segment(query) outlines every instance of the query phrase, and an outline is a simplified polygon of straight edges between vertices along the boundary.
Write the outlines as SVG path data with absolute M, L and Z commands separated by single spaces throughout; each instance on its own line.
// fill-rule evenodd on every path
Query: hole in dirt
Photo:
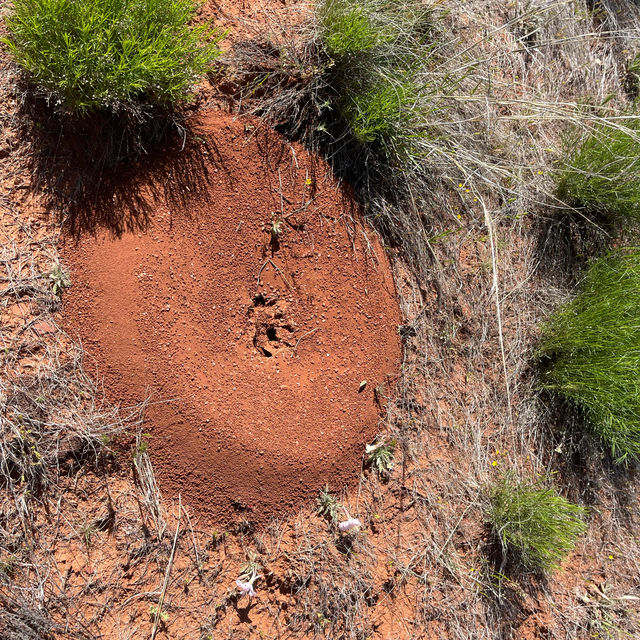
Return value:
M 276 341 L 278 340 L 276 328 L 274 327 L 268 327 L 266 330 L 266 334 L 269 341 Z
M 258 307 L 259 306 L 265 306 L 267 302 L 267 300 L 266 299 L 262 293 L 258 293 L 258 294 L 254 296 L 253 301 L 254 306 Z
M 270 130 L 246 132 L 244 122 L 218 111 L 202 113 L 190 126 L 197 135 L 216 140 L 217 152 L 204 156 L 205 168 L 193 171 L 206 189 L 205 195 L 190 187 L 184 203 L 166 194 L 167 171 L 136 174 L 134 187 L 123 179 L 122 191 L 131 188 L 154 218 L 148 231 L 111 232 L 112 226 L 77 237 L 66 228 L 60 250 L 75 285 L 66 293 L 64 328 L 88 346 L 87 353 L 110 401 L 134 407 L 151 392 L 158 402 L 149 403 L 144 425 L 156 438 L 151 454 L 159 487 L 170 500 L 180 495 L 201 518 L 226 530 L 238 519 L 249 517 L 258 527 L 312 502 L 327 481 L 340 487 L 358 482 L 363 443 L 374 439 L 381 411 L 370 390 L 397 371 L 403 355 L 396 328 L 401 320 L 392 273 L 385 252 L 374 237 L 364 243 L 357 232 L 355 243 L 343 219 L 352 212 L 349 195 L 340 192 L 329 171 L 322 168 L 317 200 L 298 216 L 307 223 L 307 234 L 287 235 L 277 259 L 265 264 L 262 219 L 279 198 L 263 185 L 277 183 L 280 170 L 285 196 L 295 202 L 306 190 L 305 180 L 317 161 L 296 147 L 297 165 L 289 148 Z M 190 166 L 188 147 L 165 161 L 171 167 Z M 122 199 L 125 217 L 140 210 L 137 203 Z M 236 234 L 239 209 L 246 220 L 240 241 Z M 249 514 L 232 507 L 232 501 L 253 507 Z M 362 380 L 370 381 L 367 393 L 356 393 Z M 326 310 L 339 308 L 339 319 Z

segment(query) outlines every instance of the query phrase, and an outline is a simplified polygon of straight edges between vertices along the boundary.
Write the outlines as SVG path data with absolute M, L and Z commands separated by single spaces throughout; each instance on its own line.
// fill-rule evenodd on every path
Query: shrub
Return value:
M 473 95 L 486 87 L 474 71 L 482 63 L 452 31 L 446 3 L 409 0 L 393 3 L 386 0 L 317 0 L 307 18 L 282 24 L 280 16 L 271 18 L 269 34 L 254 32 L 253 37 L 234 42 L 230 56 L 224 56 L 237 90 L 239 109 L 267 118 L 284 134 L 299 141 L 328 161 L 335 173 L 348 182 L 370 222 L 418 268 L 426 267 L 423 227 L 432 224 L 424 212 L 435 205 L 432 197 L 444 190 L 435 188 L 442 179 L 449 186 L 467 181 L 461 175 L 483 175 L 479 167 L 488 168 L 487 136 L 478 134 L 486 119 L 484 102 Z M 437 196 L 446 210 L 454 200 Z M 492 191 L 502 178 L 494 174 L 490 180 Z
M 611 123 L 598 126 L 582 140 L 569 140 L 570 149 L 563 160 L 564 166 L 559 173 L 557 191 L 559 198 L 570 205 L 618 222 L 640 222 L 640 117 L 635 116 L 628 119 L 622 120 L 615 126 Z
M 189 27 L 197 8 L 193 0 L 14 0 L 14 7 L 6 20 L 9 34 L 3 41 L 16 61 L 27 73 L 34 85 L 51 101 L 69 111 L 82 115 L 99 110 L 120 111 L 124 109 L 139 111 L 142 106 L 157 105 L 168 106 L 187 97 L 189 90 L 196 80 L 210 68 L 212 61 L 221 53 L 217 45 L 224 34 L 208 25 Z
M 576 539 L 587 529 L 583 519 L 586 511 L 581 507 L 571 503 L 556 493 L 554 489 L 542 486 L 540 482 L 518 481 L 513 475 L 507 474 L 493 485 L 490 491 L 487 521 L 501 546 L 504 559 L 519 563 L 526 569 L 537 571 L 546 571 L 558 568 L 562 559 L 574 548 Z
M 380 45 L 387 39 L 381 30 L 375 28 L 364 5 L 354 4 L 350 5 L 334 0 L 329 0 L 319 5 L 318 10 L 319 21 L 323 28 L 322 38 L 326 49 L 331 57 L 338 60 L 361 55 Z
M 316 501 L 318 515 L 326 519 L 335 525 L 338 521 L 338 514 L 341 506 L 337 499 L 330 494 L 328 486 L 321 490 L 319 496 Z
M 430 36 L 433 10 L 414 0 L 410 0 L 400 7 L 383 0 L 322 0 L 316 9 L 319 37 L 326 59 L 323 81 L 328 88 L 331 112 L 338 115 L 350 134 L 361 147 L 366 147 L 380 164 L 388 164 L 395 169 L 404 169 L 408 164 L 417 163 L 426 152 L 420 147 L 428 137 L 427 115 L 434 107 L 431 96 L 442 91 L 444 86 L 426 80 L 425 71 L 432 61 L 435 42 Z
M 640 249 L 628 248 L 615 251 L 595 262 L 587 273 L 578 296 L 571 302 L 556 312 L 544 327 L 539 355 L 548 365 L 542 376 L 542 387 L 567 399 L 584 410 L 594 433 L 607 443 L 617 460 L 640 460 Z

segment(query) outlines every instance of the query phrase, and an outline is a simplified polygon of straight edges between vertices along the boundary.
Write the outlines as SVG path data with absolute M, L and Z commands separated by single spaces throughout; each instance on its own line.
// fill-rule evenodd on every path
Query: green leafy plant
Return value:
M 56 263 L 49 274 L 49 279 L 52 283 L 52 289 L 54 294 L 60 296 L 64 289 L 71 287 L 71 281 L 68 273 L 63 268 L 60 263 Z
M 90 548 L 92 545 L 92 540 L 94 536 L 98 531 L 98 530 L 95 524 L 91 522 L 85 522 L 80 528 L 79 532 L 82 540 L 87 548 Z
M 341 506 L 339 502 L 329 491 L 328 485 L 320 491 L 320 494 L 316 501 L 317 507 L 317 513 L 335 525 L 338 521 L 338 516 Z
M 272 212 L 271 217 L 270 232 L 273 238 L 277 238 L 283 234 L 284 228 L 284 222 L 282 218 L 279 214 L 273 213 Z
M 544 366 L 541 379 L 543 388 L 568 400 L 584 410 L 593 432 L 609 446 L 614 457 L 619 461 L 640 459 L 640 248 L 628 248 L 615 251 L 595 262 L 587 272 L 577 297 L 554 314 L 544 327 L 538 354 Z
M 507 561 L 518 563 L 528 570 L 547 571 L 559 568 L 561 560 L 574 548 L 577 538 L 586 531 L 584 508 L 573 504 L 557 494 L 554 489 L 543 486 L 541 482 L 534 482 L 516 479 L 512 474 L 506 474 L 489 489 L 489 504 L 486 515 L 486 520 L 502 549 L 504 565 Z
M 387 475 L 393 467 L 393 460 L 397 443 L 395 439 L 388 442 L 383 441 L 379 441 L 371 445 L 367 445 L 365 452 L 367 456 L 367 464 L 377 471 L 381 475 Z
M 18 559 L 15 555 L 11 555 L 4 558 L 0 560 L 0 573 L 8 578 L 14 577 L 17 567 Z
M 560 200 L 570 205 L 621 223 L 640 222 L 640 116 L 631 116 L 626 119 L 600 125 L 584 137 L 577 139 L 570 137 L 567 142 L 567 151 L 557 178 L 557 194 Z
M 166 623 L 169 621 L 170 617 L 169 613 L 163 610 L 161 611 L 157 605 L 150 605 L 149 610 L 150 619 L 154 620 L 158 617 L 162 623 Z
M 255 553 L 249 553 L 249 554 L 246 560 L 240 567 L 240 572 L 237 578 L 242 581 L 254 581 L 260 574 L 264 568 Z
M 14 59 L 27 73 L 34 85 L 53 103 L 80 115 L 99 110 L 118 112 L 124 109 L 137 111 L 144 105 L 168 106 L 187 97 L 192 86 L 211 66 L 220 53 L 218 45 L 224 33 L 208 25 L 190 27 L 198 7 L 193 0 L 94 0 L 83 2 L 75 0 L 14 0 L 12 10 L 6 19 L 9 36 L 3 39 Z

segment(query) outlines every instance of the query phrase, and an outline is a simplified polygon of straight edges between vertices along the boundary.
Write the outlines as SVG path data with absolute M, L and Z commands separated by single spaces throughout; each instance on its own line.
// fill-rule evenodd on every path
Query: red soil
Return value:
M 100 376 L 109 399 L 129 405 L 150 397 L 144 430 L 151 433 L 149 447 L 164 496 L 178 496 L 208 520 L 226 522 L 235 517 L 255 522 L 291 510 L 315 495 L 326 482 L 336 490 L 358 477 L 365 443 L 375 437 L 379 415 L 378 392 L 398 366 L 401 352 L 397 332 L 400 316 L 387 257 L 376 240 L 357 219 L 357 210 L 331 177 L 327 168 L 295 145 L 286 144 L 274 132 L 258 133 L 252 122 L 216 113 L 203 116 L 193 128 L 202 144 L 200 154 L 188 149 L 146 173 L 125 188 L 126 198 L 119 200 L 114 193 L 112 212 L 96 209 L 94 221 L 111 219 L 109 230 L 103 225 L 64 240 L 63 262 L 69 267 L 73 286 L 65 295 L 66 328 L 81 339 Z M 282 232 L 273 238 L 270 226 L 279 218 Z

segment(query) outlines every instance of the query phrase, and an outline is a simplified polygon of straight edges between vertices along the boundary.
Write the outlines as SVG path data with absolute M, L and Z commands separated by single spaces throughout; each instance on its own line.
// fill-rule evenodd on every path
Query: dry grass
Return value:
M 422 279 L 415 281 L 399 266 L 397 281 L 405 318 L 406 352 L 402 375 L 395 390 L 388 390 L 387 436 L 398 441 L 402 459 L 387 486 L 369 476 L 367 498 L 360 497 L 358 516 L 372 528 L 384 510 L 385 535 L 375 539 L 370 567 L 392 567 L 383 590 L 379 583 L 373 593 L 400 606 L 406 620 L 400 631 L 408 638 L 427 628 L 452 638 L 517 637 L 520 625 L 530 624 L 533 610 L 542 622 L 532 632 L 554 638 L 580 638 L 607 628 L 612 637 L 631 633 L 636 623 L 637 573 L 640 553 L 632 533 L 638 517 L 633 478 L 611 468 L 603 451 L 570 427 L 578 419 L 562 414 L 537 394 L 535 372 L 530 367 L 540 322 L 568 296 L 587 251 L 598 251 L 611 233 L 559 215 L 566 205 L 555 198 L 554 168 L 562 153 L 562 133 L 569 127 L 588 131 L 629 107 L 624 92 L 625 69 L 638 47 L 638 14 L 629 3 L 603 3 L 597 13 L 581 2 L 542 3 L 458 3 L 444 19 L 448 46 L 464 52 L 453 63 L 470 58 L 480 62 L 464 83 L 476 89 L 446 97 L 452 105 L 436 123 L 457 146 L 454 156 L 433 152 L 425 199 L 415 207 L 368 208 L 370 218 L 388 239 L 397 240 L 414 267 L 418 258 Z M 537 584 L 500 574 L 481 523 L 486 507 L 485 487 L 507 468 L 529 476 L 551 472 L 561 493 L 593 510 L 589 533 L 573 556 L 571 574 Z M 297 19 L 298 31 L 271 22 L 271 47 L 262 58 L 250 52 L 251 73 L 270 88 L 264 96 L 246 93 L 241 106 L 281 121 L 292 104 L 310 104 L 300 87 L 314 70 L 310 24 Z M 309 587 L 306 594 L 317 609 L 324 607 L 320 592 Z M 273 52 L 285 50 L 289 65 L 283 74 Z M 616 596 L 611 607 L 593 592 L 603 588 Z M 314 576 L 335 571 L 334 560 L 316 566 Z M 604 575 L 599 587 L 589 575 Z
M 516 2 L 504 7 L 484 2 L 432 2 L 433 42 L 416 83 L 424 88 L 421 101 L 427 135 L 417 143 L 418 148 L 401 172 L 350 139 L 348 131 L 333 119 L 332 92 L 336 90 L 333 68 L 319 40 L 319 27 L 313 14 L 303 8 L 284 16 L 266 11 L 252 24 L 242 23 L 252 36 L 236 42 L 227 57 L 228 79 L 236 88 L 236 105 L 241 112 L 257 113 L 324 156 L 338 174 L 351 183 L 366 210 L 369 220 L 391 244 L 401 247 L 409 265 L 424 270 L 433 267 L 429 241 L 443 225 L 459 226 L 458 214 L 483 218 L 479 198 L 484 196 L 492 213 L 521 215 L 543 205 L 547 211 L 568 206 L 557 199 L 551 170 L 562 155 L 561 134 L 570 127 L 586 133 L 627 106 L 623 88 L 627 64 L 637 49 L 637 28 L 630 10 L 623 15 L 629 24 L 612 26 L 612 18 L 596 18 L 584 2 Z

